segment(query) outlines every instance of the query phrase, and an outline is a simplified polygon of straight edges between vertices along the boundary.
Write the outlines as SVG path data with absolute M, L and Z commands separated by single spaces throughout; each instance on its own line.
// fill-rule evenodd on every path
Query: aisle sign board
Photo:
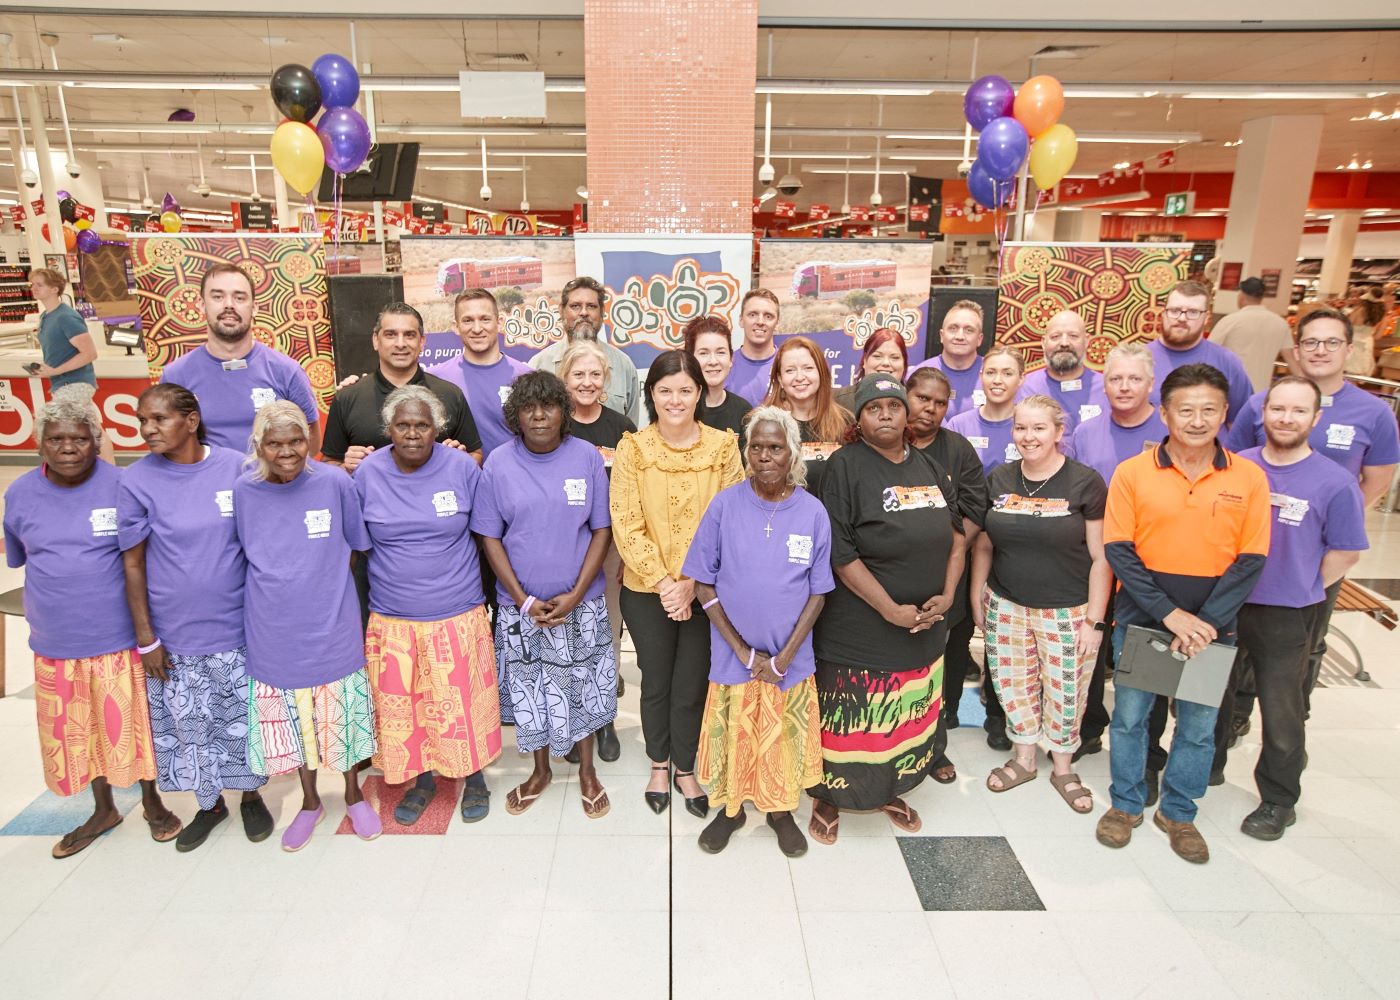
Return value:
M 1195 209 L 1196 192 L 1191 191 L 1169 193 L 1165 196 L 1164 215 L 1168 217 L 1183 216 L 1193 214 Z

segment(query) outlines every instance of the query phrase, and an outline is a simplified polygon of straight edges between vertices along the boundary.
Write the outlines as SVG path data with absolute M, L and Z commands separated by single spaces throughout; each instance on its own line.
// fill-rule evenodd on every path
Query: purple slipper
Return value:
M 281 841 L 282 850 L 290 852 L 300 851 L 308 843 L 315 828 L 324 816 L 324 807 L 322 806 L 314 810 L 301 810 L 284 832 Z
M 368 841 L 378 838 L 382 832 L 382 823 L 377 813 L 369 803 L 363 799 L 347 808 L 347 814 L 351 821 L 353 831 L 362 840 Z

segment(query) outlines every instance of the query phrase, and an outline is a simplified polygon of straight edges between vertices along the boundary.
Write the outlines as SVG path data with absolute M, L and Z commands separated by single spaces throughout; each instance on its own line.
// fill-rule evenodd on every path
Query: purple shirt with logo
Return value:
M 912 367 L 910 372 L 921 368 L 936 367 L 948 378 L 952 392 L 945 417 L 945 421 L 981 405 L 985 402 L 985 396 L 980 384 L 980 378 L 983 365 L 983 358 L 979 353 L 970 367 L 964 370 L 952 369 L 945 362 L 941 354 Z
M 255 411 L 267 403 L 281 399 L 289 400 L 301 408 L 309 424 L 314 426 L 319 419 L 317 402 L 306 373 L 293 359 L 256 342 L 249 353 L 239 360 L 223 362 L 212 356 L 203 344 L 163 368 L 161 381 L 178 384 L 192 391 L 199 399 L 203 423 L 209 443 L 248 453 Z
M 24 610 L 30 630 L 29 647 L 39 655 L 55 659 L 93 657 L 135 647 L 134 629 L 125 597 L 123 564 L 118 539 L 117 501 L 120 472 L 99 459 L 89 479 L 72 488 L 56 486 L 44 476 L 42 466 L 20 476 L 6 489 L 3 525 L 7 564 L 12 568 L 25 567 Z
M 1250 448 L 1240 455 L 1262 467 L 1268 479 L 1271 496 L 1270 544 L 1265 567 L 1246 603 L 1295 608 L 1306 607 L 1323 601 L 1325 596 L 1320 569 L 1323 555 L 1330 550 L 1361 551 L 1368 547 L 1361 493 L 1356 478 L 1315 451 L 1302 461 L 1286 466 L 1274 466 L 1262 458 L 1262 448 Z
M 1340 465 L 1358 479 L 1365 466 L 1384 466 L 1400 463 L 1400 435 L 1395 414 L 1385 403 L 1351 383 L 1346 383 L 1331 397 L 1324 396 L 1320 420 L 1309 436 L 1309 443 L 1315 451 Z M 1262 413 L 1266 391 L 1252 396 L 1229 431 L 1227 442 L 1231 450 L 1240 451 L 1265 444 Z
M 830 593 L 835 587 L 830 561 L 831 532 L 829 516 L 821 503 L 800 487 L 778 505 L 761 500 L 747 479 L 718 493 L 705 511 L 684 562 L 682 572 L 696 581 L 714 586 L 725 612 L 740 636 L 759 651 L 775 654 L 788 642 L 803 607 L 812 595 Z M 710 681 L 727 685 L 745 684 L 753 677 L 712 624 Z M 816 672 L 811 635 L 807 635 L 778 687 L 785 692 Z
M 1021 457 L 1013 442 L 1014 416 L 997 421 L 987 421 L 981 415 L 979 409 L 970 409 L 945 422 L 944 426 L 964 436 L 975 449 L 982 463 L 984 475 L 1003 463 L 1017 460 Z
M 519 439 L 493 453 L 486 463 L 472 516 L 472 531 L 502 541 L 518 581 L 526 594 L 543 600 L 571 590 L 575 586 L 594 530 L 611 526 L 607 471 L 596 447 L 568 435 L 552 453 L 534 454 Z M 584 594 L 584 601 L 602 596 L 605 582 L 601 569 Z M 514 600 L 499 582 L 497 588 L 499 603 L 514 606 Z
M 478 551 L 469 524 L 482 474 L 469 454 L 436 443 L 427 462 L 411 473 L 402 472 L 394 460 L 392 446 L 372 452 L 356 469 L 353 478 L 372 548 L 368 563 L 370 609 L 385 616 L 418 621 L 441 621 L 460 615 L 484 603 Z
M 124 470 L 118 497 L 118 542 L 124 551 L 146 541 L 145 557 L 148 601 L 153 629 L 169 652 L 192 657 L 229 651 L 244 646 L 244 593 L 247 564 L 235 529 L 233 487 L 243 470 L 243 456 L 230 449 L 210 445 L 207 456 L 193 464 L 180 464 L 150 453 Z
M 1159 338 L 1147 345 L 1154 360 L 1154 383 L 1150 399 L 1154 405 L 1160 404 L 1160 392 L 1162 384 L 1168 374 L 1181 366 L 1200 363 L 1211 365 L 1223 373 L 1229 383 L 1227 424 L 1237 419 L 1253 391 L 1253 384 L 1239 357 L 1227 348 L 1203 339 L 1191 348 L 1180 350 L 1166 347 Z
M 450 382 L 463 391 L 480 435 L 484 454 L 489 456 L 494 449 L 509 441 L 513 436 L 505 424 L 502 409 L 514 379 L 533 370 L 528 365 L 503 353 L 498 361 L 490 365 L 477 365 L 458 357 L 426 369 L 428 373 Z
M 760 406 L 769 388 L 772 366 L 777 352 L 760 362 L 749 359 L 740 348 L 733 354 L 733 366 L 725 384 L 726 390 L 744 398 L 754 407 Z
M 280 689 L 310 688 L 341 679 L 365 666 L 364 637 L 349 561 L 351 551 L 367 551 L 372 545 L 363 520 L 353 480 L 340 469 L 309 460 L 304 471 L 288 484 L 259 481 L 245 474 L 234 485 L 235 524 L 248 562 L 244 621 L 247 651 L 247 672 L 258 680 Z
M 1125 460 L 1143 452 L 1150 446 L 1160 442 L 1168 436 L 1168 431 L 1157 409 L 1153 408 L 1146 419 L 1134 426 L 1125 427 L 1115 422 L 1108 410 L 1099 416 L 1086 421 L 1077 427 L 1073 436 L 1073 456 L 1078 461 L 1095 469 L 1103 478 L 1106 483 L 1111 481 L 1114 471 Z
M 1044 394 L 1057 401 L 1063 408 L 1066 420 L 1064 444 L 1070 445 L 1073 432 L 1080 423 L 1105 413 L 1110 409 L 1103 387 L 1102 374 L 1087 368 L 1079 378 L 1061 380 L 1052 378 L 1048 368 L 1042 368 L 1027 376 L 1017 396 L 1018 401 L 1034 394 Z

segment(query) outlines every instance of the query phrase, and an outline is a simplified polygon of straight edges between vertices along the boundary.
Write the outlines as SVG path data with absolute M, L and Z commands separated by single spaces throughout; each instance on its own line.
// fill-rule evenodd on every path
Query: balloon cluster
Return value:
M 302 195 L 308 194 L 318 185 L 324 166 L 339 174 L 346 174 L 358 168 L 368 155 L 371 144 L 370 130 L 364 119 L 352 106 L 358 98 L 360 89 L 359 76 L 348 60 L 337 54 L 324 54 L 310 68 L 297 64 L 288 64 L 276 69 L 271 78 L 271 92 L 274 103 L 286 119 L 279 125 L 271 141 L 271 154 L 275 167 L 289 186 Z M 327 109 L 314 129 L 310 124 L 323 107 Z
M 1064 107 L 1064 94 L 1058 79 L 1044 75 L 1032 77 L 1017 92 L 1004 77 L 993 75 L 977 79 L 965 93 L 964 106 L 966 121 L 979 131 L 978 154 L 968 177 L 968 189 L 977 202 L 992 209 L 1003 205 L 1011 195 L 1014 179 L 1029 156 L 1030 173 L 1041 191 L 1054 187 L 1072 167 L 1077 155 L 1077 141 L 1074 131 L 1058 121 Z

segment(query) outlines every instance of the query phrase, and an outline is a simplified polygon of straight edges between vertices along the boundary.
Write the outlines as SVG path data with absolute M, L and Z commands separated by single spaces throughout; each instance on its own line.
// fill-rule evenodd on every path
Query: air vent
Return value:
M 485 52 L 483 53 L 469 53 L 467 62 L 470 67 L 502 66 L 513 65 L 530 65 L 533 61 L 526 52 L 505 53 Z
M 1092 45 L 1066 46 L 1052 46 L 1043 47 L 1031 57 L 1036 60 L 1055 59 L 1065 60 L 1081 58 L 1090 53 L 1098 50 L 1102 46 Z

